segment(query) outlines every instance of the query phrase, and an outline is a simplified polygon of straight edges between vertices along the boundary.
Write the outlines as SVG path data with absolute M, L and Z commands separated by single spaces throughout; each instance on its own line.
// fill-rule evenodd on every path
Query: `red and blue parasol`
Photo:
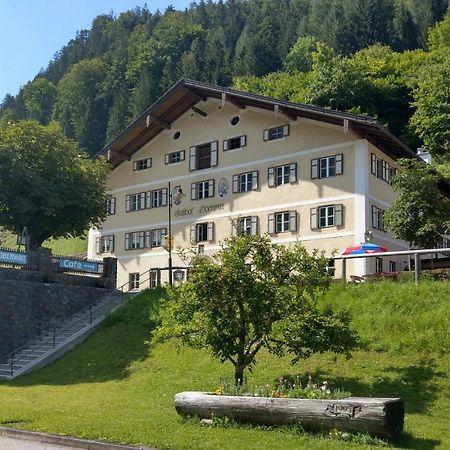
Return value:
M 343 255 L 351 255 L 366 254 L 383 252 L 387 252 L 387 248 L 386 248 L 382 246 L 371 243 L 363 243 L 358 245 L 347 247 L 342 254 Z

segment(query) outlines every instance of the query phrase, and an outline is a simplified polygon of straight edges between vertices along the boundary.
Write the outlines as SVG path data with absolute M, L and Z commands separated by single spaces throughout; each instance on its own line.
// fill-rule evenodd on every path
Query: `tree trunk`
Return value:
M 398 434 L 403 430 L 404 418 L 404 401 L 398 398 L 359 398 L 355 397 L 339 400 L 318 400 L 240 396 L 221 396 L 199 392 L 183 392 L 175 395 L 175 407 L 178 414 L 196 416 L 200 418 L 227 417 L 246 422 L 269 425 L 275 425 L 298 424 L 305 428 L 316 429 L 336 429 L 346 431 L 355 431 L 371 433 L 375 435 L 392 437 Z
M 245 367 L 246 366 L 244 366 L 240 364 L 236 364 L 235 367 L 235 385 L 238 387 L 242 387 L 243 383 L 243 375 Z

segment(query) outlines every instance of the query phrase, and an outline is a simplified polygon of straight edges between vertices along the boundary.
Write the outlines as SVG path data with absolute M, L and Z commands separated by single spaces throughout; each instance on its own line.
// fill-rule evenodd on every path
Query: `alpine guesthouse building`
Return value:
M 171 240 L 175 280 L 183 280 L 188 262 L 177 249 L 212 255 L 220 248 L 220 243 L 238 227 L 247 233 L 258 234 L 268 233 L 274 243 L 289 245 L 298 240 L 310 251 L 317 248 L 329 255 L 364 241 L 369 234 L 373 241 L 393 251 L 408 249 L 405 243 L 393 239 L 383 228 L 382 215 L 395 198 L 390 182 L 397 168 L 396 160 L 401 157 L 418 158 L 416 154 L 386 129 L 371 118 L 284 101 L 190 80 L 181 80 L 98 153 L 106 156 L 112 167 L 108 180 L 111 196 L 107 206 L 108 216 L 101 229 L 90 229 L 88 257 L 93 259 L 111 255 L 118 259 L 118 286 L 128 283 L 130 289 L 143 288 L 144 276 L 154 286 L 168 281 L 168 246 Z M 378 271 L 403 270 L 403 258 L 384 257 L 348 261 L 347 274 L 360 276 Z M 337 260 L 335 275 L 340 276 L 340 264 Z M 168 239 L 170 222 L 172 240 Z

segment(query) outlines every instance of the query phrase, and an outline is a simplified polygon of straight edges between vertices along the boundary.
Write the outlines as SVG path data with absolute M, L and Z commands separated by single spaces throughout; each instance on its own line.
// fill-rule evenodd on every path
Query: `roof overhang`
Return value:
M 395 160 L 402 157 L 413 158 L 419 158 L 416 153 L 398 139 L 385 127 L 376 122 L 373 118 L 307 105 L 289 102 L 255 94 L 195 81 L 182 79 L 146 110 L 114 139 L 103 148 L 95 157 L 105 154 L 113 169 L 125 160 L 129 160 L 134 153 L 164 130 L 171 128 L 171 124 L 190 109 L 194 108 L 200 102 L 212 98 L 231 103 L 241 109 L 252 107 L 275 112 L 283 115 L 292 120 L 299 118 L 305 118 L 343 127 L 345 132 L 365 139 Z

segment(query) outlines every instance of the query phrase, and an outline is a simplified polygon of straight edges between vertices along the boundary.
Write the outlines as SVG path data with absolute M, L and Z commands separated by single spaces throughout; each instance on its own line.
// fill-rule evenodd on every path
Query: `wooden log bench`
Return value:
M 242 396 L 220 396 L 213 394 L 201 392 L 183 392 L 175 395 L 175 407 L 178 414 L 185 416 L 196 416 L 203 419 L 210 419 L 214 417 L 228 417 L 240 421 L 268 425 L 281 425 L 298 424 L 307 429 L 320 429 L 324 430 L 335 429 L 344 431 L 365 432 L 373 435 L 392 438 L 397 435 L 403 430 L 404 418 L 404 402 L 399 398 L 378 398 L 352 397 L 340 400 L 319 400 Z

